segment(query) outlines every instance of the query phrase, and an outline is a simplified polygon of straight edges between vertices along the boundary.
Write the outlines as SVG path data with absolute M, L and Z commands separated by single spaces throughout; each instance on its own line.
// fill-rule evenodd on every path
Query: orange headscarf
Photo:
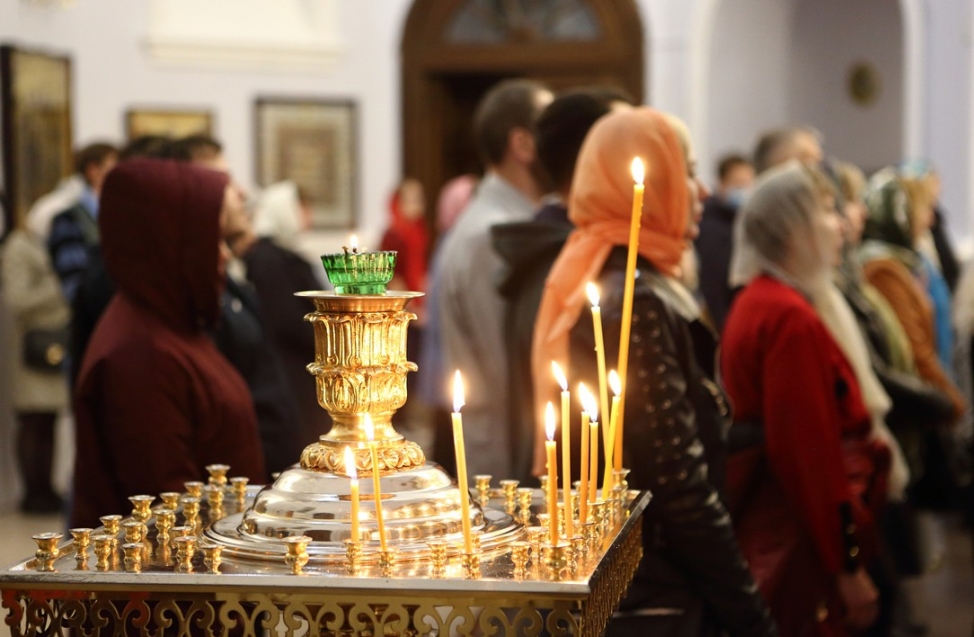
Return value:
M 663 114 L 646 106 L 607 115 L 594 124 L 581 148 L 575 171 L 569 206 L 569 215 L 576 227 L 566 243 L 548 276 L 535 324 L 532 352 L 532 365 L 536 402 L 542 405 L 555 388 L 550 361 L 557 361 L 564 368 L 568 357 L 569 335 L 587 301 L 584 289 L 587 282 L 597 280 L 613 247 L 628 245 L 633 197 L 633 181 L 629 165 L 636 156 L 641 158 L 646 170 L 645 192 L 638 252 L 666 275 L 676 275 L 685 246 L 684 234 L 688 218 L 689 197 L 686 166 L 680 141 L 672 126 Z

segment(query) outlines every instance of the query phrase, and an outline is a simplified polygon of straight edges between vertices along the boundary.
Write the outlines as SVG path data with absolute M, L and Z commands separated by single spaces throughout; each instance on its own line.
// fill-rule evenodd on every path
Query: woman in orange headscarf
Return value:
M 545 401 L 558 393 L 549 369 L 552 359 L 567 367 L 573 385 L 580 380 L 597 387 L 593 326 L 586 309 L 585 284 L 593 280 L 600 286 L 607 361 L 617 360 L 633 187 L 629 164 L 637 155 L 645 163 L 647 176 L 639 245 L 626 390 L 624 466 L 631 468 L 630 486 L 654 492 L 645 514 L 643 537 L 644 556 L 630 590 L 609 627 L 608 634 L 702 635 L 720 629 L 734 635 L 775 635 L 776 631 L 739 550 L 727 512 L 719 496 L 724 470 L 724 435 L 730 423 L 724 395 L 713 381 L 716 341 L 711 331 L 699 320 L 700 312 L 692 296 L 678 281 L 679 267 L 687 242 L 695 237 L 705 189 L 695 177 L 689 140 L 681 123 L 647 107 L 608 115 L 594 125 L 580 152 L 568 212 L 576 228 L 549 274 L 536 323 L 532 357 L 536 394 Z

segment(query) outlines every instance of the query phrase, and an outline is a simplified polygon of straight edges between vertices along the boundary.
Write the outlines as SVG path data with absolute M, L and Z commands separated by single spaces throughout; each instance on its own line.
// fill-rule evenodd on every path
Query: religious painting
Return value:
M 127 111 L 126 116 L 126 127 L 127 137 L 129 141 L 145 135 L 156 135 L 176 139 L 197 134 L 213 135 L 213 117 L 210 112 L 203 110 L 189 110 L 134 108 Z
M 312 206 L 314 229 L 342 229 L 354 227 L 356 214 L 355 135 L 355 104 L 349 101 L 258 99 L 256 103 L 256 152 L 257 160 L 256 181 L 262 188 L 286 179 L 295 182 Z
M 69 57 L 3 45 L 0 49 L 0 130 L 2 134 L 4 208 L 6 217 L 4 227 L 8 230 L 22 223 L 31 205 L 40 197 L 54 189 L 60 180 L 72 174 L 71 93 L 71 65 Z

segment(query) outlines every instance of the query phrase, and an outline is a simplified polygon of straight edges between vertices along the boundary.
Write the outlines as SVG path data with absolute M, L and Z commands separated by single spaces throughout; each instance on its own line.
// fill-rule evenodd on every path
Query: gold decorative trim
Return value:
M 377 453 L 380 473 L 386 473 L 421 467 L 426 463 L 425 455 L 418 444 L 408 441 L 401 441 L 393 446 L 378 446 Z M 301 466 L 304 470 L 334 473 L 341 475 L 348 475 L 344 457 L 344 447 L 318 442 L 308 446 L 303 450 L 300 461 Z M 372 474 L 372 459 L 368 448 L 353 448 L 356 469 L 359 473 Z

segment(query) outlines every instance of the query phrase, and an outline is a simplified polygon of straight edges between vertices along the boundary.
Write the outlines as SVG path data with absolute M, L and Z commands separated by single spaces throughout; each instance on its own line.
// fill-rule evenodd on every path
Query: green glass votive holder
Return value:
M 334 287 L 335 293 L 341 295 L 385 295 L 387 285 L 393 277 L 397 256 L 397 251 L 380 251 L 378 252 L 348 252 L 322 255 L 321 257 L 328 279 Z

